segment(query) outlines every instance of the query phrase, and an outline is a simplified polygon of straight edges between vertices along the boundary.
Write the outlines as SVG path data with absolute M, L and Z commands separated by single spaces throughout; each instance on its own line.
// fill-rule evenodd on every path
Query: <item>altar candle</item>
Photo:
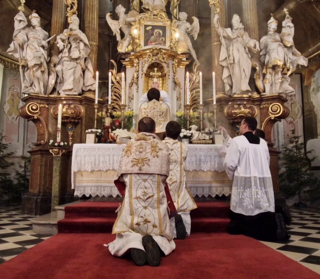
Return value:
M 203 101 L 203 94 L 202 90 L 203 92 L 202 87 L 202 72 L 199 73 L 200 79 L 200 105 L 202 105 Z
M 215 106 L 216 102 L 216 87 L 215 76 L 215 72 L 212 73 L 213 85 L 213 103 Z
M 98 96 L 99 82 L 99 73 L 100 72 L 96 71 L 96 89 L 95 100 L 95 104 L 98 104 Z
M 61 140 L 61 130 L 62 114 L 62 104 L 59 104 L 58 109 L 58 117 L 57 132 L 57 142 L 60 142 Z
M 111 74 L 112 74 L 109 70 L 109 76 L 108 91 L 108 104 L 111 104 Z
M 125 102 L 125 76 L 123 71 L 122 74 L 122 96 L 121 94 L 122 98 L 122 104 L 126 103 Z
M 187 93 L 186 96 L 187 99 L 186 102 L 188 106 L 190 102 L 189 98 L 190 99 L 189 84 L 189 72 L 187 72 L 186 77 L 186 89 Z

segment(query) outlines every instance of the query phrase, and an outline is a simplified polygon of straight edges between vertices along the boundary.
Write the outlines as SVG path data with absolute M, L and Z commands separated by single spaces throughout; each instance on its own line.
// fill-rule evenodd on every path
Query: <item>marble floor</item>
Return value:
M 320 274 L 320 210 L 308 209 L 298 209 L 292 208 L 291 212 L 293 219 L 292 223 L 288 228 L 291 237 L 288 241 L 282 242 L 261 242 L 272 248 L 312 270 Z M 26 250 L 49 238 L 50 236 L 33 233 L 32 226 L 30 220 L 34 217 L 21 214 L 20 207 L 0 207 L 0 264 L 11 259 Z

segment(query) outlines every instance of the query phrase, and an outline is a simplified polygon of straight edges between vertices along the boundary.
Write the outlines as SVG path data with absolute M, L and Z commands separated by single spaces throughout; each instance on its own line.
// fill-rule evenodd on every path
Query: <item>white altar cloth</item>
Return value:
M 112 182 L 116 177 L 116 172 L 119 165 L 121 153 L 125 145 L 109 144 L 76 144 L 73 146 L 72 161 L 72 187 L 75 191 L 76 196 L 88 195 L 95 196 L 115 196 L 120 195 Z M 187 184 L 193 196 L 202 196 L 229 195 L 231 191 L 231 181 L 227 179 L 224 171 L 223 164 L 224 157 L 220 155 L 221 145 L 210 145 L 190 144 L 188 147 L 189 150 L 185 166 L 187 177 Z

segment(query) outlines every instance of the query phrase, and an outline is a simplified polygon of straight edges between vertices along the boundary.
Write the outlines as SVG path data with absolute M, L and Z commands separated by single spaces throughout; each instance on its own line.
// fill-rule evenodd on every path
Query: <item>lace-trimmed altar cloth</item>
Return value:
M 75 144 L 73 147 L 72 162 L 72 188 L 75 189 L 75 195 L 80 196 L 84 195 L 89 196 L 115 196 L 120 195 L 112 182 L 112 173 L 109 179 L 101 176 L 101 171 L 106 172 L 112 170 L 117 171 L 120 161 L 121 153 L 125 145 L 109 144 Z M 193 179 L 187 183 L 193 196 L 201 196 L 228 195 L 231 191 L 231 181 L 227 180 L 223 178 L 213 183 L 214 178 L 211 174 L 202 172 L 216 172 L 220 173 L 224 172 L 223 162 L 224 158 L 220 153 L 222 145 L 194 145 L 190 144 L 188 147 L 188 154 L 185 166 L 186 171 L 194 172 L 201 171 L 201 174 L 196 173 Z M 92 177 L 87 177 L 88 173 L 83 175 L 83 180 L 87 181 L 80 186 L 75 185 L 75 176 L 77 172 L 88 172 L 92 173 Z M 93 174 L 94 171 L 100 171 L 100 173 Z M 205 174 L 205 178 L 200 176 Z

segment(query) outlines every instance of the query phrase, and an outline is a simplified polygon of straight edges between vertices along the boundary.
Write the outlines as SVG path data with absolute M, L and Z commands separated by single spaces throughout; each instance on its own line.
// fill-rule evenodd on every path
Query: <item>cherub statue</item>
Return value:
M 259 42 L 249 37 L 248 33 L 244 31 L 244 27 L 239 16 L 234 14 L 232 18 L 232 29 L 228 28 L 222 28 L 219 23 L 219 16 L 217 13 L 214 18 L 214 24 L 218 34 L 220 35 L 221 44 L 220 59 L 220 65 L 223 66 L 223 79 L 225 91 L 227 95 L 241 94 L 243 92 L 250 92 L 252 91 L 249 85 L 249 80 L 250 78 L 252 65 L 250 51 L 254 53 L 258 52 L 260 50 L 259 46 Z
M 200 27 L 198 18 L 194 17 L 192 17 L 193 21 L 192 25 L 186 21 L 188 16 L 186 12 L 180 12 L 179 15 L 179 19 L 178 21 L 174 20 L 173 23 L 173 27 L 176 27 L 179 31 L 179 36 L 177 40 L 178 40 L 177 49 L 179 53 L 185 52 L 189 50 L 192 56 L 197 64 L 200 65 L 190 39 L 188 35 L 188 33 L 192 35 L 194 39 L 195 40 L 196 40 L 199 32 L 200 31 Z
M 53 57 L 53 62 L 55 60 L 57 76 L 58 76 L 56 86 L 58 92 L 62 95 L 77 95 L 82 93 L 82 91 L 95 90 L 95 81 L 93 77 L 93 69 L 89 54 L 91 50 L 90 45 L 86 36 L 79 28 L 79 18 L 74 14 L 71 18 L 71 23 L 69 24 L 69 28 L 64 30 L 63 33 L 57 36 L 57 44 L 60 51 L 59 57 Z
M 168 1 L 169 0 L 142 0 L 143 3 L 142 8 L 143 9 L 147 11 L 149 11 L 148 10 L 153 12 L 158 10 L 165 11 L 165 7 Z
M 47 95 L 48 77 L 48 69 L 47 65 L 48 57 L 47 53 L 48 45 L 48 37 L 48 33 L 40 27 L 40 16 L 34 11 L 29 17 L 31 25 L 29 28 L 26 17 L 21 10 L 14 18 L 14 24 L 15 30 L 13 36 L 13 42 L 11 43 L 7 52 L 15 57 L 19 59 L 22 88 L 22 92 L 27 94 L 30 93 L 34 93 L 43 95 Z M 23 71 L 22 66 L 26 66 Z
M 106 19 L 110 27 L 117 39 L 118 43 L 118 51 L 124 53 L 122 52 L 126 52 L 127 47 L 129 46 L 132 41 L 132 37 L 131 32 L 132 25 L 136 20 L 135 16 L 139 15 L 139 13 L 135 11 L 131 11 L 127 14 L 125 14 L 126 9 L 121 5 L 121 4 L 116 7 L 115 11 L 120 19 L 117 21 L 112 19 L 110 13 L 106 14 Z M 120 34 L 120 29 L 124 33 L 124 37 L 122 40 Z

